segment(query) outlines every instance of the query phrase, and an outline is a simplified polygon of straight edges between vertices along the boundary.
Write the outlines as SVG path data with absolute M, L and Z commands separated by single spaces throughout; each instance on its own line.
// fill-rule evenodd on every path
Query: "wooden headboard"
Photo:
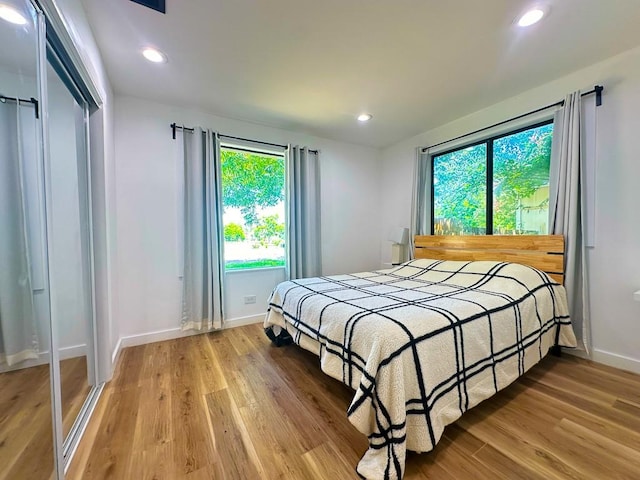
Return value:
M 469 236 L 415 236 L 414 243 L 415 248 L 414 253 L 414 258 L 423 258 L 449 260 L 486 260 L 514 262 L 532 266 L 546 273 L 555 280 L 562 284 L 564 279 L 564 237 L 560 235 L 471 235 Z

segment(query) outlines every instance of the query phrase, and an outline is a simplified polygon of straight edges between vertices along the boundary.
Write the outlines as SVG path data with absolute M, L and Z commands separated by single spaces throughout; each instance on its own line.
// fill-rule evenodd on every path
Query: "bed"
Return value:
M 562 285 L 564 242 L 562 236 L 416 236 L 414 243 L 414 260 L 386 270 L 294 280 L 281 283 L 272 293 L 265 322 L 266 333 L 277 343 L 289 340 L 319 356 L 322 371 L 351 387 L 356 392 L 347 412 L 348 419 L 359 431 L 368 436 L 369 447 L 357 466 L 358 475 L 368 479 L 398 479 L 403 477 L 406 451 L 426 452 L 434 448 L 447 425 L 454 422 L 466 411 L 510 384 L 540 360 L 554 346 L 576 347 L 576 342 L 570 322 L 565 289 Z

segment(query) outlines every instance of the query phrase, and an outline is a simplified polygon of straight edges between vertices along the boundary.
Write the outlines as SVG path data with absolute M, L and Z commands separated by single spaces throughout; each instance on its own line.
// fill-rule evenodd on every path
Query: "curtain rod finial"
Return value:
M 604 87 L 600 85 L 596 85 L 594 88 L 596 96 L 596 106 L 601 106 L 602 104 L 602 92 L 604 89 Z

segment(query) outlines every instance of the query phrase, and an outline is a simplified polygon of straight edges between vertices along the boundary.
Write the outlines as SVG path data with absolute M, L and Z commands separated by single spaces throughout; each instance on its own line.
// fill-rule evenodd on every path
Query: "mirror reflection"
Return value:
M 36 15 L 28 2 L 12 0 L 0 6 L 0 83 L 0 406 L 0 479 L 49 479 L 54 471 L 54 452 L 52 431 L 49 338 L 50 325 L 49 298 L 46 277 L 46 249 L 43 177 L 38 113 L 37 50 Z
M 63 436 L 67 437 L 90 390 L 90 372 L 92 345 L 91 325 L 92 313 L 89 220 L 84 117 L 84 103 L 80 95 L 68 88 L 73 83 L 66 81 L 66 73 L 51 52 L 47 69 L 49 150 L 51 203 L 48 207 L 51 215 L 51 243 L 53 247 L 49 255 L 50 278 L 54 292 L 52 317 L 59 349 L 62 408 Z

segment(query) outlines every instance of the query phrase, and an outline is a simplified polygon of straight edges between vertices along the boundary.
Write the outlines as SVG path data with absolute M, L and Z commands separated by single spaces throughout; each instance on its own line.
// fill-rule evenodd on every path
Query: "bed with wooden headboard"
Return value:
M 367 479 L 397 479 L 403 476 L 406 450 L 426 452 L 434 448 L 447 425 L 454 422 L 467 410 L 507 386 L 536 363 L 555 345 L 575 346 L 575 337 L 571 328 L 563 279 L 563 237 L 553 236 L 418 236 L 414 238 L 414 259 L 387 270 L 292 280 L 279 284 L 270 297 L 265 330 L 276 345 L 293 342 L 319 356 L 322 371 L 351 387 L 356 392 L 347 413 L 349 421 L 369 439 L 369 447 L 357 467 L 358 474 Z
M 427 258 L 445 260 L 484 260 L 513 262 L 531 266 L 546 273 L 552 278 L 562 284 L 564 279 L 564 237 L 560 235 L 471 235 L 467 236 L 414 236 L 414 258 L 421 259 Z

